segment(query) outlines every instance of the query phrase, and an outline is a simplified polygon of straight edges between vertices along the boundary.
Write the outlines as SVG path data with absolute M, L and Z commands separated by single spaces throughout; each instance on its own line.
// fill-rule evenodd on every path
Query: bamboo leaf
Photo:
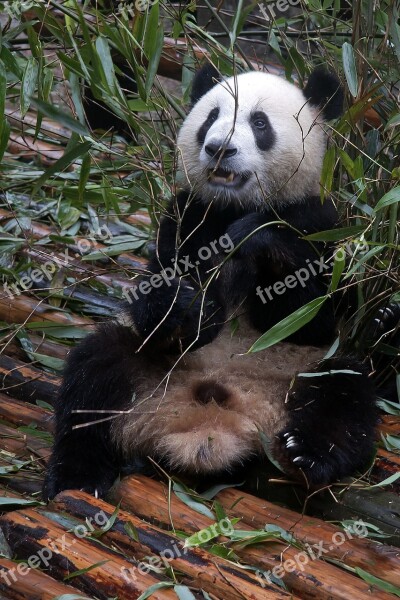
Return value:
M 336 155 L 336 151 L 334 146 L 331 146 L 327 151 L 324 158 L 321 176 L 321 188 L 320 186 L 321 201 L 323 202 L 326 195 L 329 195 L 332 189 L 333 177 L 335 165 Z
M 166 582 L 161 582 L 154 584 L 151 586 L 136 599 L 138 600 L 146 600 L 156 592 L 159 590 L 175 586 L 175 582 L 171 582 L 165 581 Z
M 400 186 L 397 186 L 385 194 L 378 202 L 374 208 L 374 213 L 376 213 L 380 210 L 400 201 Z
M 174 587 L 174 591 L 180 600 L 196 600 L 196 596 L 192 593 L 188 587 L 183 585 L 175 585 Z
M 340 241 L 357 235 L 365 231 L 365 226 L 360 226 L 352 226 L 323 231 L 307 235 L 303 239 L 310 241 L 322 241 L 331 242 Z
M 0 136 L 0 161 L 1 161 L 3 157 L 8 144 L 8 142 L 10 135 L 11 128 L 9 123 L 7 119 L 3 119 L 2 128 Z
M 109 559 L 106 559 L 93 564 L 88 567 L 75 571 L 74 572 L 69 574 L 63 578 L 63 581 L 67 581 L 76 577 L 86 574 L 86 573 L 99 567 L 108 562 L 109 562 Z
M 400 588 L 390 583 L 376 577 L 364 570 L 359 567 L 356 567 L 355 570 L 358 575 L 365 581 L 369 584 L 398 597 L 400 597 Z
M 188 506 L 197 512 L 214 520 L 215 517 L 211 510 L 203 503 L 198 501 L 195 497 L 190 496 L 186 489 L 180 484 L 174 481 L 173 486 L 173 490 L 177 497 Z
M 397 473 L 394 473 L 390 476 L 382 481 L 369 487 L 368 489 L 373 488 L 380 487 L 384 487 L 388 485 L 390 485 L 396 481 L 400 478 L 400 472 L 395 472 Z
M 86 153 L 92 145 L 92 142 L 88 141 L 79 144 L 79 142 L 68 151 L 42 174 L 35 183 L 33 189 L 33 193 L 38 191 L 50 177 L 63 171 L 73 163 L 78 158 Z
M 333 292 L 336 291 L 342 274 L 345 267 L 345 256 L 346 256 L 344 248 L 339 248 L 339 251 L 335 255 L 331 280 L 329 288 L 329 292 Z
M 5 497 L 0 497 L 0 510 L 4 510 L 7 508 L 11 508 L 15 510 L 21 507 L 36 506 L 41 504 L 45 504 L 35 500 L 31 500 L 19 498 Z
M 271 328 L 258 339 L 251 347 L 247 353 L 251 353 L 258 352 L 272 346 L 286 338 L 298 330 L 313 319 L 327 299 L 327 296 L 322 296 L 314 299 L 305 305 L 301 307 L 282 320 Z
M 3 131 L 5 120 L 5 105 L 6 97 L 7 81 L 7 77 L 5 67 L 2 61 L 0 59 L 0 139 L 1 139 Z
M 260 337 L 258 339 L 252 346 L 248 352 L 259 352 L 280 342 L 297 331 L 312 320 L 315 316 L 328 297 L 329 296 L 320 296 L 302 306 L 280 321 Z
M 395 115 L 387 122 L 385 127 L 385 131 L 400 124 L 400 114 L 396 114 L 398 115 Z
M 26 65 L 23 76 L 21 88 L 20 99 L 20 108 L 22 116 L 26 116 L 25 115 L 30 107 L 32 96 L 36 88 L 38 80 L 38 64 L 35 58 L 29 58 Z
M 159 4 L 157 3 L 150 9 L 144 42 L 144 50 L 148 63 L 146 73 L 145 90 L 146 100 L 148 97 L 156 75 L 163 47 L 164 37 L 164 33 L 162 24 L 159 24 Z
M 51 104 L 47 102 L 37 99 L 32 99 L 31 104 L 39 110 L 46 116 L 54 120 L 64 126 L 68 129 L 78 134 L 83 136 L 90 137 L 88 131 L 85 126 L 75 119 L 74 119 L 72 115 L 68 114 Z
M 357 97 L 358 91 L 358 86 L 357 73 L 354 52 L 352 45 L 348 42 L 344 42 L 342 48 L 342 56 L 344 71 L 349 90 L 353 97 Z

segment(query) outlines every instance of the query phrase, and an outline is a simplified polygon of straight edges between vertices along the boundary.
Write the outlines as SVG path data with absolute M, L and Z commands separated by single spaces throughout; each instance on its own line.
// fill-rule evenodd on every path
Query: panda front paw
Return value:
M 227 233 L 235 249 L 233 257 L 237 259 L 242 258 L 255 258 L 266 250 L 266 246 L 268 242 L 268 227 L 262 227 L 265 223 L 265 219 L 259 214 L 255 213 L 251 213 L 233 222 L 227 229 Z
M 212 341 L 220 330 L 224 321 L 223 309 L 214 299 L 203 294 L 202 290 L 186 279 L 174 278 L 165 285 L 158 289 L 152 289 L 147 296 L 141 297 L 125 309 L 132 319 L 136 329 L 141 336 L 157 343 L 167 342 L 173 350 L 177 350 L 193 344 L 197 346 Z

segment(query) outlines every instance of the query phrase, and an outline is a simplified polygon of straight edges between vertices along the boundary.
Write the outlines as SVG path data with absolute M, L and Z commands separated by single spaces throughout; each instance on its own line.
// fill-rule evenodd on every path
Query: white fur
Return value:
M 301 90 L 278 76 L 260 72 L 248 72 L 228 79 L 216 85 L 197 102 L 182 125 L 178 138 L 178 146 L 181 178 L 186 189 L 200 190 L 201 197 L 206 201 L 232 201 L 259 206 L 266 202 L 277 205 L 289 202 L 298 202 L 310 195 L 318 195 L 320 175 L 325 148 L 325 136 L 322 117 L 316 108 L 309 105 Z M 209 184 L 207 174 L 210 167 L 210 158 L 203 149 L 210 143 L 222 145 L 228 143 L 238 149 L 237 155 L 229 159 L 228 168 L 236 173 L 251 172 L 251 177 L 241 189 L 231 189 L 224 186 L 217 189 Z M 262 151 L 257 147 L 249 121 L 250 113 L 261 109 L 268 117 L 275 133 L 275 143 L 270 150 Z M 208 131 L 202 148 L 197 141 L 197 132 L 214 107 L 219 107 L 219 117 Z

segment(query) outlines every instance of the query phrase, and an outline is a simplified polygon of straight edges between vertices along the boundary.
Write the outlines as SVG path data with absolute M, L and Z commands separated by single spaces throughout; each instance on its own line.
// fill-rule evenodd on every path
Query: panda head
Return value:
M 192 91 L 193 107 L 182 125 L 178 138 L 180 174 L 184 189 L 190 190 L 205 201 L 227 203 L 235 202 L 242 206 L 262 207 L 265 203 L 276 205 L 299 202 L 309 196 L 318 195 L 321 170 L 326 143 L 324 121 L 338 117 L 342 112 L 343 92 L 337 77 L 318 67 L 311 75 L 305 89 L 300 89 L 278 76 L 257 71 L 243 73 L 222 81 L 214 68 L 208 65 L 196 75 Z

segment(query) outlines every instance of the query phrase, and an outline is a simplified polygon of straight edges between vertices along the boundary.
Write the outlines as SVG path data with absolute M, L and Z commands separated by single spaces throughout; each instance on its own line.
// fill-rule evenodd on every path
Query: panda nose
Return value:
M 229 158 L 233 156 L 237 153 L 237 149 L 232 147 L 231 148 L 218 145 L 219 144 L 207 144 L 205 147 L 205 151 L 209 156 L 214 158 L 218 160 L 220 159 Z

